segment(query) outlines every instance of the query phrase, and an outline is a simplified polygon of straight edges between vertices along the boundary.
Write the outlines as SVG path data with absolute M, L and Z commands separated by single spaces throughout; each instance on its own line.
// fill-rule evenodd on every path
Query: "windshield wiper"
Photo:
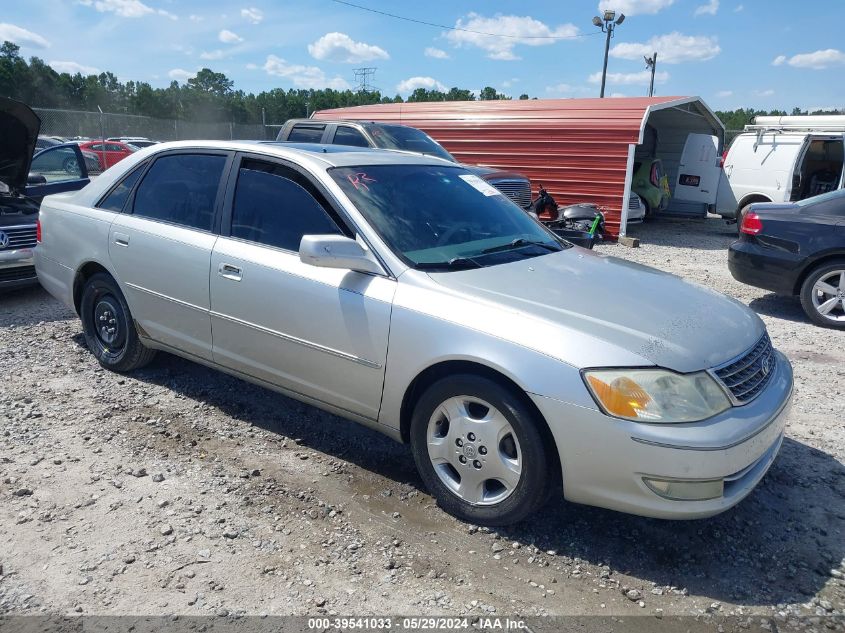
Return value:
M 456 257 L 444 262 L 420 262 L 416 264 L 415 268 L 426 270 L 454 270 L 478 268 L 482 267 L 478 262 L 472 259 L 464 257 Z
M 557 252 L 563 249 L 560 246 L 540 241 L 530 240 L 523 238 L 518 238 L 508 243 L 488 248 L 483 250 L 482 253 L 486 254 L 505 251 L 523 247 L 528 245 L 541 247 L 553 252 Z

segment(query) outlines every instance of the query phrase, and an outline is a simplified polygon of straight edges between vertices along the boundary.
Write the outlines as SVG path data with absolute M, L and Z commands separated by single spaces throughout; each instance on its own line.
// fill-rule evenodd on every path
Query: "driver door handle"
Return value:
M 226 263 L 220 263 L 218 270 L 218 276 L 235 281 L 240 281 L 242 278 L 242 268 Z
M 128 234 L 118 232 L 114 232 L 114 243 L 119 246 L 128 247 L 130 238 Z

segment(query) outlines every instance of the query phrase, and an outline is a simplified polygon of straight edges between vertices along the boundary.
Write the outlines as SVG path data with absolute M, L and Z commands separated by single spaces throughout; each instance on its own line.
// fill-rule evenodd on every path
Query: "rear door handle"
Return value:
M 242 278 L 242 268 L 226 263 L 221 263 L 218 268 L 218 275 L 224 278 L 236 281 L 240 281 Z
M 114 232 L 114 244 L 121 246 L 128 247 L 130 239 L 129 235 L 124 233 Z

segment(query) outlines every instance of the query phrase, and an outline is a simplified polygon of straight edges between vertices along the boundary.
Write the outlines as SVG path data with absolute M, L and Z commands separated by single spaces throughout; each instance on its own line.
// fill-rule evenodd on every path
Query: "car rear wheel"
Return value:
M 555 478 L 550 472 L 556 462 L 540 428 L 542 422 L 517 393 L 487 378 L 473 375 L 458 375 L 442 379 L 427 389 L 416 404 L 411 423 L 411 442 L 416 464 L 426 486 L 444 510 L 465 521 L 490 526 L 511 524 L 524 519 L 546 501 Z
M 837 260 L 822 265 L 810 272 L 801 287 L 800 298 L 804 311 L 813 322 L 821 326 L 839 329 L 845 329 L 845 260 Z
M 150 362 L 155 355 L 155 351 L 144 346 L 139 340 L 129 308 L 115 280 L 106 273 L 94 274 L 86 283 L 82 295 L 80 310 L 85 340 L 88 347 L 103 367 L 116 372 L 127 372 L 142 367 Z
M 66 173 L 71 174 L 78 174 L 80 170 L 77 158 L 73 157 L 69 157 L 64 159 L 63 164 L 63 168 Z

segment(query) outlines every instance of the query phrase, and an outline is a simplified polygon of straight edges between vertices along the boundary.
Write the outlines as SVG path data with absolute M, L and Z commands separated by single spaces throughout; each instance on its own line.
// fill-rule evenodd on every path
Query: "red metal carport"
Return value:
M 677 173 L 677 166 L 688 132 L 701 132 L 718 136 L 720 145 L 724 137 L 724 127 L 707 105 L 698 97 L 657 97 L 647 98 L 563 99 L 450 102 L 390 103 L 317 111 L 312 118 L 365 120 L 398 123 L 419 128 L 439 142 L 461 162 L 489 166 L 522 173 L 531 179 L 535 196 L 541 183 L 559 203 L 594 202 L 605 209 L 609 233 L 625 236 L 627 208 L 635 153 L 641 148 L 647 123 L 657 130 L 657 147 L 649 149 L 664 161 L 673 188 Z

